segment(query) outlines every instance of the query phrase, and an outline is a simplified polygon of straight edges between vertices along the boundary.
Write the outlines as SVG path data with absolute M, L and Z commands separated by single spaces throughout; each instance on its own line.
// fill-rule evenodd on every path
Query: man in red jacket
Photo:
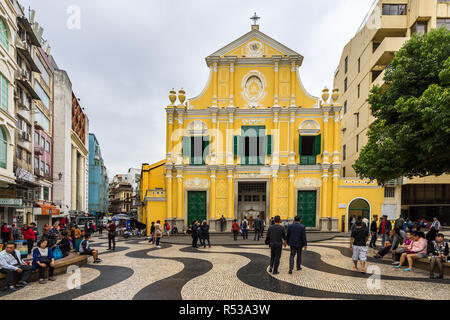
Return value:
M 36 238 L 35 233 L 33 229 L 33 226 L 29 225 L 25 225 L 25 226 L 21 228 L 22 233 L 24 240 L 28 241 L 27 242 L 28 250 L 28 254 L 31 254 Z

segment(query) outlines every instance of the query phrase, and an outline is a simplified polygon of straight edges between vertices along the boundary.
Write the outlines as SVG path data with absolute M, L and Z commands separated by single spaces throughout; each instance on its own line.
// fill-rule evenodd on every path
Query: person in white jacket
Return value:
M 22 287 L 26 286 L 32 271 L 32 267 L 24 262 L 21 258 L 20 251 L 16 250 L 16 246 L 14 242 L 8 242 L 5 249 L 0 254 L 0 269 L 2 273 L 6 274 L 6 291 L 15 291 L 17 287 Z M 19 281 L 14 288 L 14 281 L 16 274 L 22 275 Z

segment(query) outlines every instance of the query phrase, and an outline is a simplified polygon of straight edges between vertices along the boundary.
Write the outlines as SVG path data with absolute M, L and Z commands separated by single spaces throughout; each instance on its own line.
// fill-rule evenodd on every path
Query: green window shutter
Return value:
M 301 151 L 302 147 L 302 137 L 303 136 L 299 135 L 299 147 L 298 151 L 299 150 L 298 152 L 300 156 L 302 155 Z
M 319 135 L 315 137 L 314 151 L 315 151 L 314 153 L 316 156 L 321 154 L 321 135 Z
M 271 156 L 272 155 L 272 151 L 273 137 L 272 135 L 267 135 L 267 155 Z
M 183 137 L 182 142 L 182 151 L 183 157 L 187 157 L 191 158 L 191 137 Z
M 234 136 L 234 155 L 237 156 L 242 156 L 243 152 L 243 148 L 242 137 L 240 136 Z
M 206 164 L 206 157 L 209 156 L 210 150 L 210 138 L 209 136 L 205 136 L 204 138 L 203 136 L 203 160 L 202 164 Z

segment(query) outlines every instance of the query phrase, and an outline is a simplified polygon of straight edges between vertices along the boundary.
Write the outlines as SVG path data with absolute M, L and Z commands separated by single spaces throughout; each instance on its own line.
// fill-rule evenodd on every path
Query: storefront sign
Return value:
M 22 207 L 23 205 L 22 199 L 18 199 L 4 198 L 0 198 L 0 206 L 13 207 Z

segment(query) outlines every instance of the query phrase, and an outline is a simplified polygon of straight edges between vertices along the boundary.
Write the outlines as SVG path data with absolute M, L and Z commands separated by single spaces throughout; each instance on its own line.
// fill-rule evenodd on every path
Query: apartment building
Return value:
M 128 180 L 128 175 L 118 174 L 113 177 L 112 181 L 109 186 L 109 211 L 114 214 L 130 214 L 132 207 L 132 197 L 133 191 L 131 183 Z
M 370 125 L 376 119 L 372 116 L 367 99 L 371 88 L 375 85 L 383 85 L 384 72 L 393 59 L 396 52 L 410 39 L 411 35 L 416 33 L 423 34 L 433 29 L 443 26 L 450 28 L 450 1 L 434 0 L 379 0 L 371 9 L 370 13 L 354 37 L 344 48 L 334 79 L 334 86 L 340 90 L 341 94 L 339 101 L 344 107 L 342 125 L 342 177 L 352 177 L 356 175 L 352 166 L 357 159 L 362 148 L 368 141 L 367 134 Z M 385 201 L 381 213 L 393 218 L 398 217 L 402 212 L 414 219 L 424 217 L 429 219 L 437 215 L 445 224 L 450 224 L 450 177 L 446 176 L 436 177 L 416 178 L 411 180 L 402 178 L 390 182 L 385 189 Z
M 24 207 L 23 206 L 22 200 L 17 198 L 14 191 L 16 180 L 14 173 L 14 155 L 16 139 L 15 133 L 16 129 L 15 107 L 14 98 L 15 81 L 19 67 L 16 61 L 16 49 L 15 42 L 18 29 L 17 24 L 17 10 L 14 1 L 0 1 L 0 223 L 12 223 L 17 221 L 16 210 Z
M 108 213 L 108 190 L 109 184 L 106 167 L 102 156 L 99 142 L 94 134 L 90 133 L 89 136 L 89 195 L 88 208 L 90 213 L 98 217 L 101 217 Z
M 54 77 L 54 98 L 55 102 L 54 119 L 55 123 L 54 130 L 54 148 L 58 151 L 54 153 L 54 165 L 53 169 L 54 175 L 54 193 L 55 203 L 64 214 L 79 215 L 88 214 L 89 168 L 89 121 L 78 99 L 72 91 L 72 84 L 66 71 L 60 69 L 52 56 L 50 56 Z

